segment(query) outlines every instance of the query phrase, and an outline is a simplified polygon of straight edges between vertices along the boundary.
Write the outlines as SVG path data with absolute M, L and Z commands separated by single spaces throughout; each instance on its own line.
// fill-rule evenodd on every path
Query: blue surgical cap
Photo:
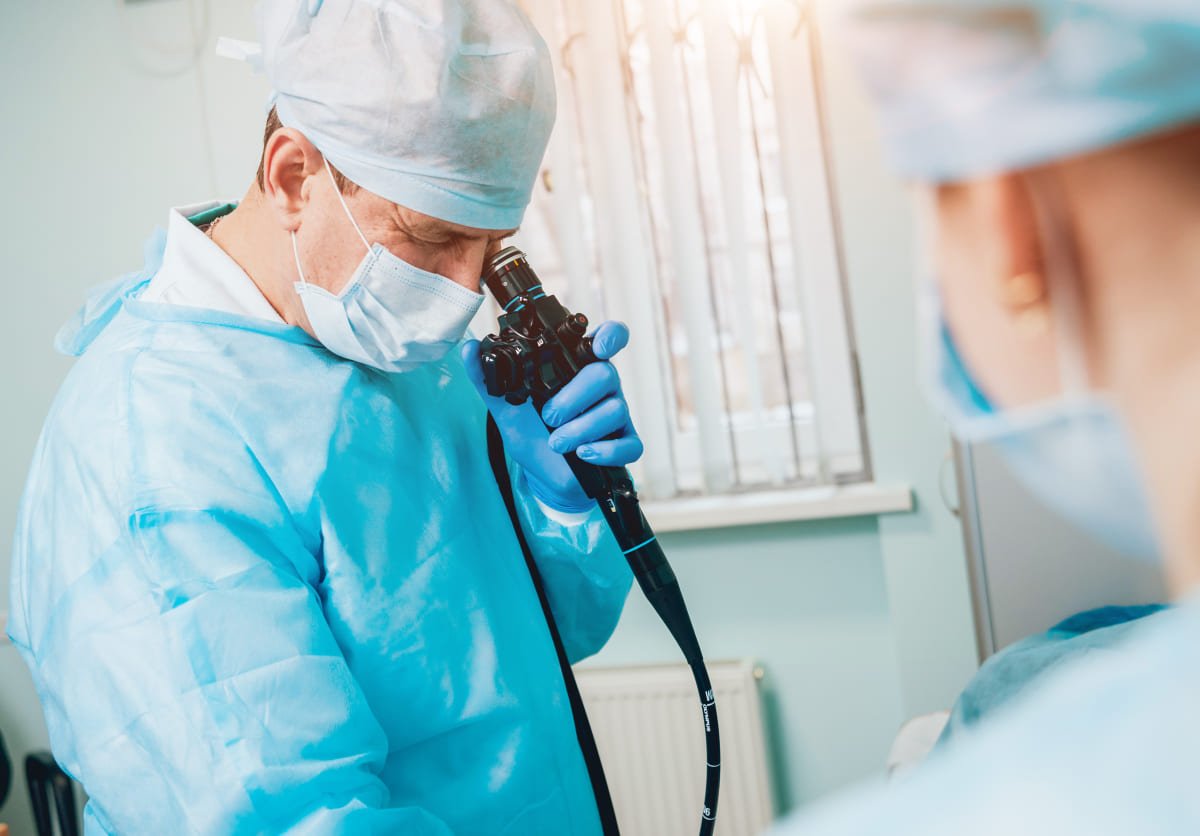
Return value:
M 884 138 L 901 173 L 921 180 L 954 181 L 993 172 L 1021 169 L 1118 144 L 1200 120 L 1200 0 L 849 0 L 843 0 L 844 34 L 881 109 Z
M 515 0 L 262 0 L 255 9 L 262 50 L 256 59 L 269 80 L 280 122 L 301 132 L 351 181 L 397 204 L 443 220 L 477 228 L 501 230 L 519 226 L 531 196 L 554 120 L 555 102 L 553 71 L 546 45 Z

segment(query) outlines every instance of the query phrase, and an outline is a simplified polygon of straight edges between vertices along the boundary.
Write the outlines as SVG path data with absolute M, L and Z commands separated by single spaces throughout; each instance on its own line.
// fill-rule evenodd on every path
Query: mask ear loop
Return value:
M 304 276 L 299 257 L 295 230 L 291 231 L 291 241 L 297 270 L 301 285 L 308 286 Z
M 1064 395 L 1082 395 L 1091 391 L 1091 382 L 1087 361 L 1082 295 L 1082 278 L 1072 232 L 1066 220 L 1065 202 L 1056 181 L 1049 174 L 1035 173 L 1027 176 L 1026 180 L 1041 238 L 1045 274 L 1053 319 L 1059 375 Z
M 339 200 L 352 225 L 369 252 L 371 247 L 352 215 L 338 186 L 327 158 L 324 158 L 324 164 Z M 299 258 L 295 232 L 294 229 L 291 233 L 291 241 L 299 278 L 302 285 L 307 286 Z
M 931 373 L 939 367 L 942 344 L 946 327 L 942 311 L 941 293 L 937 277 L 936 257 L 938 236 L 937 186 L 914 186 L 912 197 L 915 218 L 914 228 L 917 245 L 914 262 L 916 269 L 915 305 L 920 337 L 918 345 L 919 359 L 924 369 Z
M 924 322 L 928 319 L 940 320 L 940 291 L 937 280 L 936 249 L 938 238 L 938 226 L 936 186 L 919 185 L 914 187 L 911 196 L 914 213 L 914 231 L 917 244 L 914 261 L 918 286 L 916 292 L 918 322 Z
M 328 159 L 324 157 L 324 163 L 338 198 L 351 223 L 362 241 L 369 253 L 372 249 L 371 245 L 364 236 L 350 211 L 338 186 Z

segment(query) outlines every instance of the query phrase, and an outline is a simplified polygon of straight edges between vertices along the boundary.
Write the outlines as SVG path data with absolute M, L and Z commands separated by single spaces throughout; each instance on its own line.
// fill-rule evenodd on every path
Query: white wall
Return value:
M 900 516 L 677 534 L 664 537 L 707 651 L 714 658 L 754 656 L 765 666 L 779 801 L 785 809 L 804 803 L 879 769 L 895 730 L 907 713 L 947 705 L 975 665 L 964 566 L 958 526 L 937 497 L 937 474 L 947 439 L 916 391 L 911 354 L 913 336 L 908 207 L 902 190 L 886 175 L 861 94 L 836 50 L 829 55 L 827 87 L 837 185 L 876 469 L 882 479 L 913 484 L 919 510 Z M 0 93 L 0 174 L 8 190 L 0 209 L 7 303 L 0 310 L 0 367 L 6 408 L 0 423 L 0 540 L 10 541 L 19 495 L 41 420 L 69 363 L 50 349 L 55 330 L 80 305 L 84 289 L 141 265 L 141 245 L 171 205 L 242 194 L 256 167 L 266 87 L 242 65 L 210 56 L 215 33 L 254 39 L 249 1 L 210 0 L 212 18 L 201 68 L 170 77 L 146 73 L 147 62 L 163 71 L 180 62 L 137 46 L 150 40 L 187 46 L 189 0 L 142 0 L 123 7 L 115 0 L 42 0 L 9 6 L 0 33 L 0 67 L 7 81 Z M 28 674 L 11 646 L 0 643 L 0 726 L 15 757 L 45 744 L 45 733 Z M 646 606 L 635 598 L 599 664 L 674 660 L 676 652 Z M 32 835 L 21 780 L 0 815 L 17 836 Z M 0 600 L 7 601 L 8 552 L 0 552 Z

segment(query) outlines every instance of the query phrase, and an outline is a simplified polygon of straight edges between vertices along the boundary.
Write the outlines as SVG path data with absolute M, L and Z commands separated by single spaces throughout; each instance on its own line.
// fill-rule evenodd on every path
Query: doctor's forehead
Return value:
M 464 243 L 474 241 L 495 241 L 514 236 L 519 228 L 499 230 L 470 227 L 443 220 L 397 204 L 389 203 L 389 217 L 401 232 L 419 240 L 430 243 Z

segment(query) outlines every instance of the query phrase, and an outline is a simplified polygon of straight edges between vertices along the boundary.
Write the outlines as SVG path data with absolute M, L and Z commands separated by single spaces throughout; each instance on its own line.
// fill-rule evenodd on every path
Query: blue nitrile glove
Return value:
M 480 358 L 480 342 L 472 339 L 462 346 L 462 358 L 468 374 L 497 423 L 509 454 L 523 469 L 533 495 L 544 504 L 559 511 L 572 512 L 590 510 L 595 502 L 588 498 L 562 455 L 574 451 L 585 462 L 605 466 L 623 466 L 637 460 L 643 452 L 643 445 L 634 428 L 615 367 L 608 361 L 628 344 L 629 330 L 623 323 L 608 321 L 601 324 L 593 333 L 593 351 L 600 361 L 588 365 L 545 405 L 541 419 L 530 401 L 514 406 L 502 398 L 487 395 Z M 555 427 L 552 434 L 545 424 Z

